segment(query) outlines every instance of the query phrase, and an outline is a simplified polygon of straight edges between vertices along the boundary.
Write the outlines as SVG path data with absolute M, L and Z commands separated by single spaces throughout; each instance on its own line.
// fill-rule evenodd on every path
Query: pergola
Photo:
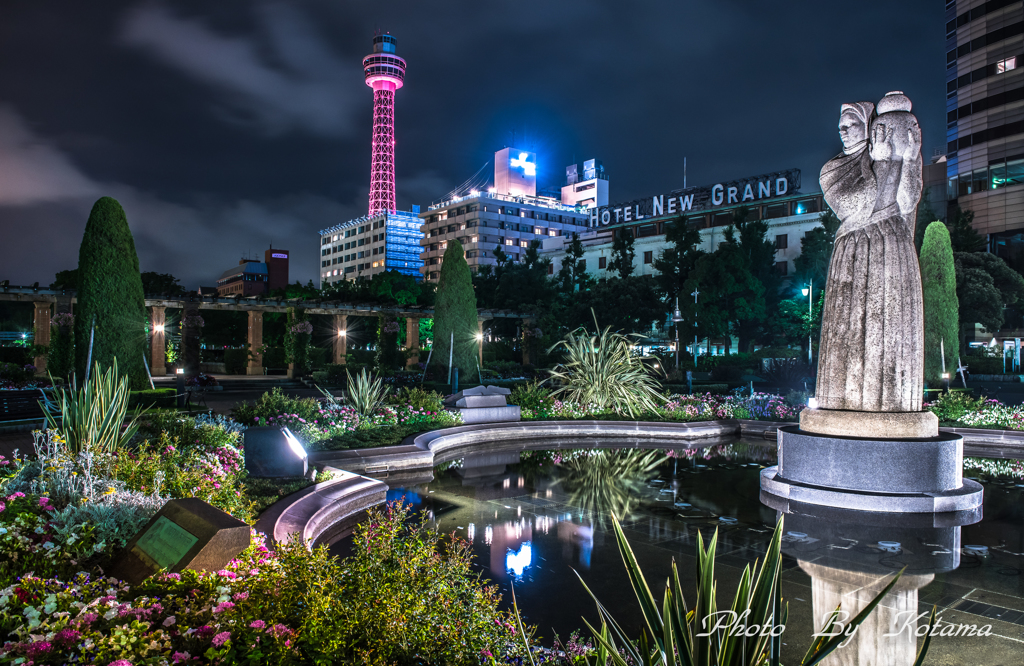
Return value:
M 155 377 L 166 374 L 165 358 L 166 338 L 165 328 L 167 308 L 181 309 L 185 318 L 191 311 L 206 310 L 248 311 L 248 329 L 247 340 L 250 350 L 259 350 L 263 345 L 263 315 L 268 312 L 284 313 L 292 308 L 303 309 L 307 314 L 333 315 L 334 329 L 340 333 L 333 340 L 333 363 L 346 363 L 348 317 L 367 317 L 389 315 L 406 319 L 408 350 L 419 350 L 419 319 L 433 317 L 434 311 L 430 308 L 415 306 L 385 306 L 374 304 L 357 304 L 323 300 L 307 300 L 303 298 L 277 299 L 261 297 L 202 295 L 193 292 L 180 296 L 157 294 L 146 295 L 145 303 L 149 312 L 151 336 L 151 372 Z M 58 312 L 72 312 L 76 299 L 74 290 L 55 290 L 34 286 L 12 286 L 0 282 L 0 301 L 31 302 L 34 306 L 34 332 L 36 345 L 50 345 L 50 321 L 55 307 Z M 483 333 L 483 322 L 498 318 L 530 320 L 530 315 L 504 310 L 482 310 L 478 311 L 479 333 Z M 246 374 L 259 375 L 264 373 L 262 355 L 254 352 L 250 356 Z M 45 356 L 34 359 L 38 371 L 45 370 L 46 360 Z M 407 360 L 410 365 L 418 364 L 418 355 L 414 354 Z

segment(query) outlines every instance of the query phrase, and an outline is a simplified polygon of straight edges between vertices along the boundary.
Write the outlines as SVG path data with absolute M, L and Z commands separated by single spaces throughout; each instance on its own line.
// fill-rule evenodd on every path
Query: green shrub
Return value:
M 550 413 L 553 408 L 555 400 L 550 389 L 541 386 L 535 381 L 530 383 L 518 385 L 512 391 L 508 399 L 509 404 L 516 405 L 523 409 L 528 409 L 540 415 Z
M 926 228 L 920 252 L 920 267 L 923 285 L 924 345 L 925 354 L 924 373 L 925 382 L 932 386 L 941 386 L 943 368 L 950 373 L 955 372 L 959 346 L 959 307 L 957 295 L 957 278 L 949 230 L 942 221 L 932 221 Z
M 312 372 L 310 376 L 312 380 L 315 384 L 320 386 L 327 385 L 328 379 L 328 373 L 322 370 L 318 370 Z
M 315 398 L 298 398 L 285 395 L 280 387 L 275 387 L 269 392 L 263 394 L 255 403 L 251 404 L 244 402 L 236 406 L 232 411 L 233 418 L 243 425 L 248 426 L 256 425 L 258 419 L 266 419 L 284 414 L 294 414 L 308 421 L 313 420 L 320 410 L 320 403 Z
M 52 326 L 51 343 L 47 352 L 47 371 L 53 378 L 69 379 L 75 364 L 75 352 L 73 326 L 69 324 Z M 71 315 L 64 313 L 56 315 L 66 321 L 72 320 Z
M 326 381 L 329 385 L 336 386 L 341 386 L 346 380 L 346 364 L 328 364 L 324 367 L 327 377 Z
M 327 364 L 328 356 L 331 352 L 331 350 L 323 347 L 311 347 L 308 352 L 309 361 L 311 368 L 318 370 L 323 369 Z
M 472 282 L 472 274 L 466 261 L 461 243 L 456 240 L 449 240 L 444 254 L 436 294 L 433 328 L 433 353 L 431 363 L 447 372 L 450 351 L 452 351 L 453 366 L 459 368 L 463 378 L 475 377 L 477 373 L 477 342 L 475 336 L 478 332 L 478 326 L 476 297 Z
M 286 359 L 285 349 L 282 347 L 270 347 L 265 350 L 263 358 L 263 367 L 276 369 L 287 368 L 288 363 Z
M 1002 358 L 998 357 L 992 357 L 972 356 L 962 360 L 968 366 L 970 374 L 987 374 L 1000 375 L 1006 373 L 1013 374 L 1012 362 L 1010 358 L 1006 359 L 1004 371 L 1004 362 Z M 951 368 L 947 366 L 947 370 L 952 373 L 955 371 L 955 367 Z
M 246 374 L 248 362 L 248 350 L 244 349 L 228 349 L 224 350 L 224 361 L 227 374 Z
M 128 404 L 129 408 L 140 407 L 175 407 L 175 402 L 176 390 L 169 388 L 162 388 L 160 389 L 150 389 L 130 392 L 129 400 Z
M 726 365 L 721 365 L 713 368 L 711 374 L 712 380 L 731 382 L 738 382 L 742 376 L 747 373 L 747 369 L 742 366 Z
M 963 391 L 950 391 L 940 394 L 937 400 L 929 405 L 928 409 L 937 415 L 941 422 L 953 422 L 958 421 L 966 414 L 979 411 L 987 400 L 984 396 L 973 398 L 969 392 Z
M 13 383 L 18 384 L 31 380 L 34 375 L 33 371 L 29 370 L 24 366 L 20 366 L 13 363 L 0 363 L 0 379 L 8 381 Z
M 807 355 L 802 350 L 783 347 L 766 347 L 752 353 L 753 358 L 799 358 Z
M 443 396 L 437 392 L 418 387 L 404 387 L 389 401 L 393 404 L 403 405 L 407 404 L 417 409 L 436 412 L 443 410 Z

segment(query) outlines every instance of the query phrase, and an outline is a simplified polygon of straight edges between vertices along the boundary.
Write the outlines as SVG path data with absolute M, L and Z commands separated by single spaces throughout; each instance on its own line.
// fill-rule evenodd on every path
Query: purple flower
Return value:
M 250 629 L 251 628 L 259 630 L 263 629 L 267 625 L 263 620 L 256 620 L 249 624 Z
M 220 633 L 216 634 L 212 640 L 212 644 L 217 647 L 223 646 L 230 638 L 230 632 L 225 631 Z

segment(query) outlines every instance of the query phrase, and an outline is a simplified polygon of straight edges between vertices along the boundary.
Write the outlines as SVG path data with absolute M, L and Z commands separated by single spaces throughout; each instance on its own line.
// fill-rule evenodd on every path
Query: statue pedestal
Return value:
M 872 412 L 819 409 L 805 409 L 800 414 L 800 429 L 815 434 L 844 437 L 852 434 L 858 437 L 886 439 L 929 438 L 938 437 L 938 417 L 930 411 L 902 412 Z
M 817 505 L 865 511 L 905 513 L 938 513 L 969 510 L 982 505 L 983 491 L 981 484 L 962 478 L 963 441 L 961 436 L 945 433 L 930 438 L 886 439 L 816 434 L 791 426 L 778 430 L 779 465 L 762 470 L 760 484 L 762 491 L 782 499 Z

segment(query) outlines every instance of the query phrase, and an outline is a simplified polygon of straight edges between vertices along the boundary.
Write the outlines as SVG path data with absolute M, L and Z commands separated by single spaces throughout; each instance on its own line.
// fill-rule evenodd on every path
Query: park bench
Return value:
M 39 404 L 39 400 L 44 397 L 41 390 L 25 390 L 0 391 L 0 422 L 4 422 L 37 419 L 44 419 L 43 411 Z

